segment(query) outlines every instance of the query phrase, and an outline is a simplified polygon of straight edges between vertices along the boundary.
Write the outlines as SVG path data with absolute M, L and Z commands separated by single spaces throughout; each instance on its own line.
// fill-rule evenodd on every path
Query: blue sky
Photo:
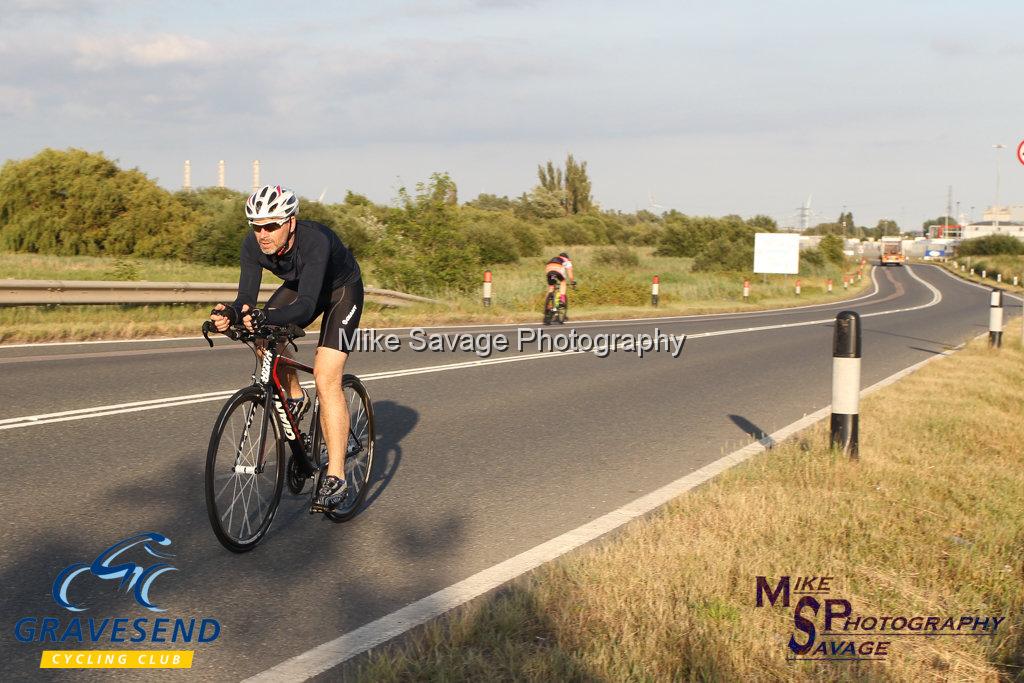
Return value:
M 1 159 L 25 158 L 46 147 L 100 150 L 127 167 L 138 167 L 170 190 L 180 187 L 182 160 L 191 159 L 194 186 L 215 184 L 218 159 L 227 161 L 227 185 L 245 190 L 251 185 L 251 159 L 261 159 L 264 180 L 290 185 L 305 195 L 338 202 L 349 188 L 382 202 L 435 171 L 450 171 L 464 201 L 484 192 L 516 196 L 536 184 L 536 164 L 571 153 L 588 162 L 595 197 L 602 207 L 630 211 L 656 204 L 694 214 L 765 213 L 792 224 L 796 208 L 811 194 L 815 222 L 833 219 L 845 205 L 862 225 L 889 216 L 908 228 L 943 212 L 948 185 L 965 213 L 994 202 L 998 142 L 1002 203 L 1024 203 L 1024 169 L 1014 154 L 1024 135 L 1024 97 L 1016 78 L 1024 66 L 1024 3 L 897 2 L 732 2 L 713 7 L 695 2 L 546 2 L 522 0 L 448 0 L 444 2 L 166 3 L 120 0 L 0 0 L 0 89 Z

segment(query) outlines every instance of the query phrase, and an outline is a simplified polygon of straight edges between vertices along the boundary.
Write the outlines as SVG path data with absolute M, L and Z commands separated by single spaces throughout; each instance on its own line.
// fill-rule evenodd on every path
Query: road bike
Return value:
M 543 321 L 545 325 L 556 324 L 564 324 L 565 320 L 565 305 L 560 302 L 556 304 L 557 296 L 557 290 L 549 290 L 545 301 L 544 316 Z
M 545 302 L 543 323 L 546 325 L 555 324 L 564 324 L 567 319 L 567 300 L 564 302 L 559 301 L 558 284 L 552 284 L 549 280 L 547 296 Z M 574 280 L 571 285 L 574 291 L 576 290 L 576 284 Z
M 310 507 L 326 472 L 328 458 L 320 421 L 320 405 L 315 393 L 306 432 L 302 431 L 301 416 L 294 413 L 287 400 L 289 394 L 280 377 L 282 368 L 289 367 L 312 375 L 313 369 L 280 353 L 289 343 L 297 350 L 294 340 L 305 335 L 304 330 L 294 325 L 281 327 L 269 325 L 252 332 L 239 323 L 230 327 L 225 335 L 248 346 L 258 358 L 251 385 L 239 390 L 226 401 L 217 418 L 209 442 L 205 474 L 205 490 L 208 516 L 215 535 L 224 547 L 238 553 L 252 550 L 267 534 L 277 510 L 285 481 L 293 495 L 301 494 L 308 479 L 313 479 Z M 344 522 L 355 516 L 367 493 L 373 462 L 375 431 L 372 404 L 363 383 L 355 375 L 345 374 L 342 383 L 349 414 L 349 433 L 346 447 L 345 474 L 349 488 L 345 498 L 336 509 L 323 514 L 333 522 Z M 203 337 L 213 346 L 209 333 L 216 331 L 211 320 L 203 324 Z M 257 346 L 263 349 L 261 359 Z

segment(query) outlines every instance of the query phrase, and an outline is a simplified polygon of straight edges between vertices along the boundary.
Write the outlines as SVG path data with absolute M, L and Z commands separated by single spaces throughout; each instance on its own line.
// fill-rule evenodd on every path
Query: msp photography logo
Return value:
M 91 563 L 74 563 L 63 568 L 52 583 L 51 596 L 58 606 L 73 614 L 87 611 L 90 607 L 72 597 L 75 590 L 84 591 L 86 581 L 111 581 L 115 590 L 130 598 L 126 604 L 126 609 L 134 605 L 150 612 L 161 613 L 167 610 L 158 606 L 152 593 L 157 578 L 178 569 L 165 561 L 175 556 L 168 549 L 173 543 L 166 535 L 150 531 L 135 534 L 117 542 L 100 552 Z M 14 636 L 20 643 L 88 643 L 92 645 L 123 644 L 212 643 L 220 637 L 221 629 L 219 621 L 211 617 L 134 617 L 130 616 L 71 618 L 24 616 L 14 625 Z M 143 650 L 115 650 L 111 649 L 81 650 L 43 650 L 39 668 L 191 668 L 194 651 L 165 649 Z
M 832 597 L 835 576 L 783 576 L 772 586 L 767 576 L 756 576 L 755 603 L 758 608 L 778 605 L 793 609 L 794 631 L 789 640 L 787 658 L 791 661 L 884 661 L 889 657 L 894 640 L 901 637 L 994 636 L 1005 617 L 976 614 L 949 615 L 859 614 L 854 611 L 852 601 L 839 597 Z M 791 596 L 800 596 L 795 605 L 791 606 Z

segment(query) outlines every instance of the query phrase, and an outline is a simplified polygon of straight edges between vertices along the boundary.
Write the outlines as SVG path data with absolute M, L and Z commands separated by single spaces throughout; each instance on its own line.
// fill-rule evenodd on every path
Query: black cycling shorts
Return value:
M 565 280 L 565 278 L 560 272 L 556 271 L 548 271 L 546 275 L 547 275 L 547 281 L 549 285 L 558 285 L 560 282 Z
M 364 284 L 360 278 L 355 283 L 337 288 L 321 298 L 318 302 L 312 318 L 299 326 L 305 328 L 323 313 L 317 346 L 337 349 L 349 354 L 356 343 L 356 331 L 359 324 L 364 303 Z M 297 290 L 284 284 L 268 300 L 266 308 L 280 308 L 295 301 L 298 296 Z

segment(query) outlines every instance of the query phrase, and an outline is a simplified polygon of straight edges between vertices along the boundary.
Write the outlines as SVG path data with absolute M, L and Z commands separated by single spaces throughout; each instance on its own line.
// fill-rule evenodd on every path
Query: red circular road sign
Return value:
M 1020 162 L 1024 165 L 1024 140 L 1018 145 L 1017 152 L 1017 157 Z

